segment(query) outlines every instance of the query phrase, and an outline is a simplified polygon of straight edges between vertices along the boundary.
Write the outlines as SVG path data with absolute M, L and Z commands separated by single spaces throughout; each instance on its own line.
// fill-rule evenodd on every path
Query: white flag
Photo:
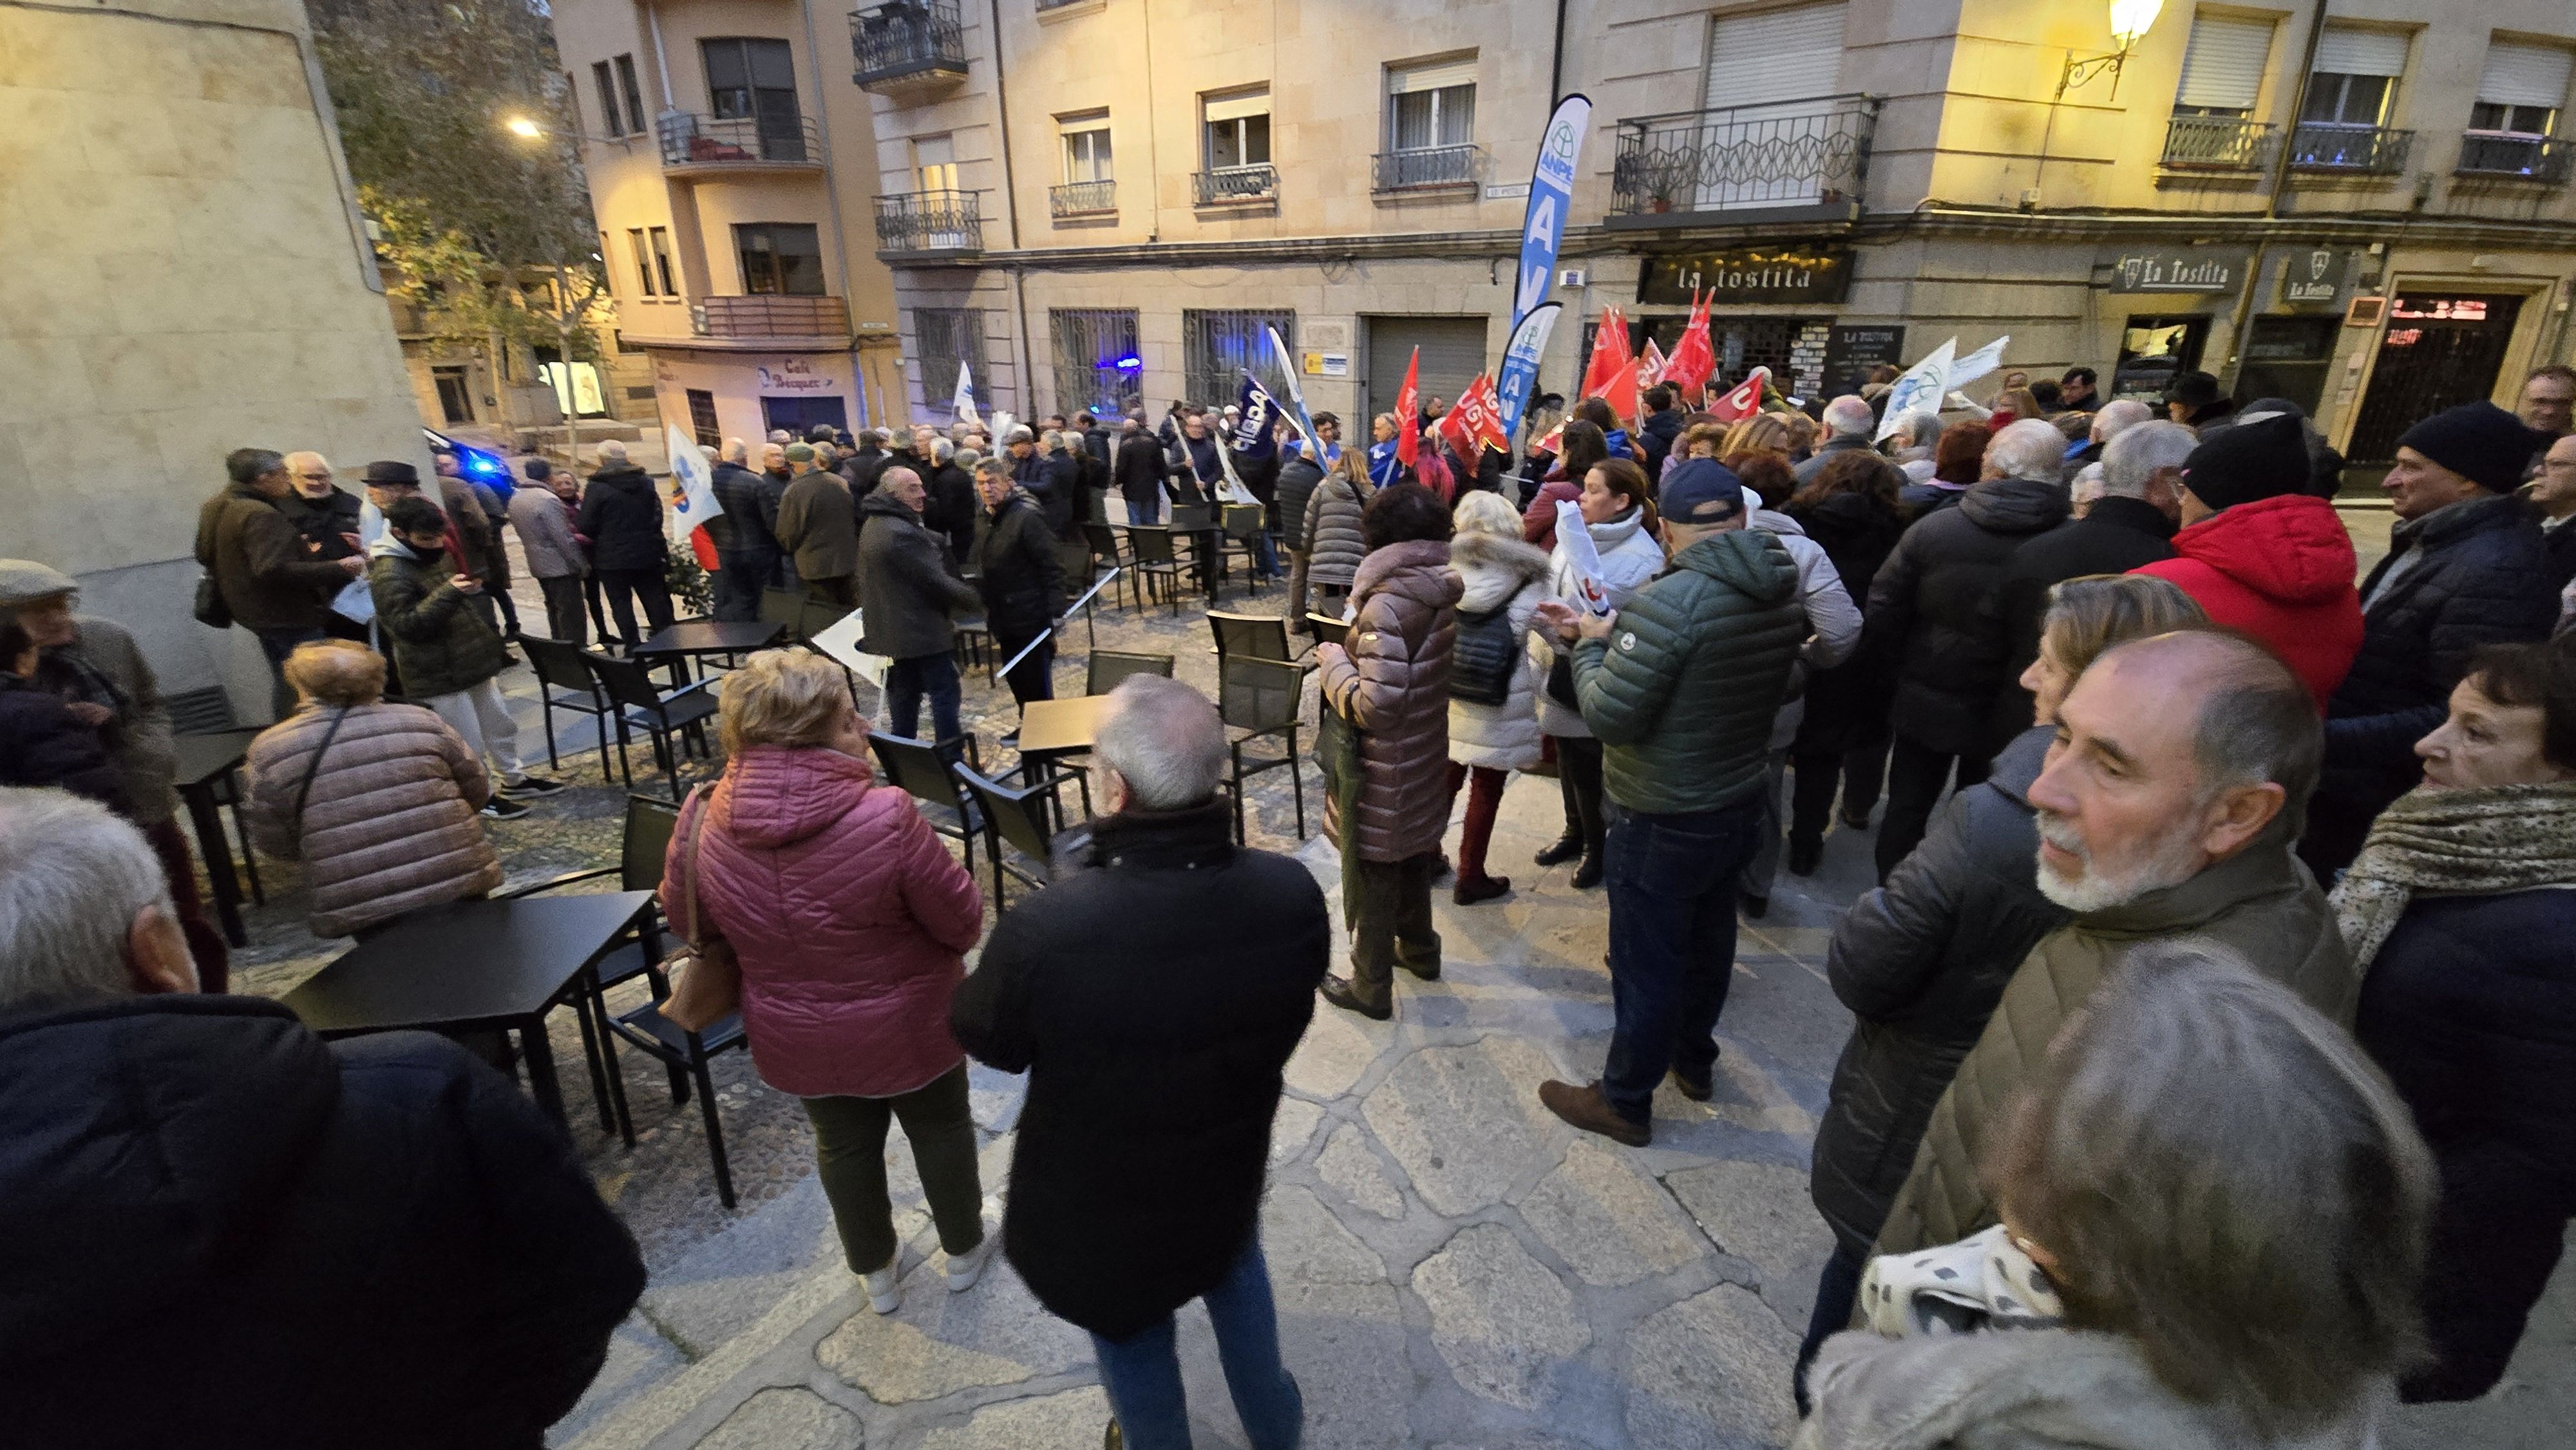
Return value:
M 1310 458 L 1321 467 L 1331 461 L 1324 457 L 1322 444 L 1315 434 L 1302 393 L 1299 362 L 1291 354 L 1274 326 L 1266 329 L 1283 374 L 1290 404 L 1289 415 L 1308 448 Z
M 1906 414 L 1913 411 L 1937 412 L 1950 386 L 1950 371 L 1955 355 L 1955 336 L 1917 363 L 1892 384 L 1887 395 L 1882 421 L 1874 440 L 1883 440 L 1894 432 Z
M 1598 618 L 1613 614 L 1596 546 L 1581 515 L 1578 503 L 1560 499 L 1556 504 L 1556 537 L 1564 547 L 1567 561 L 1575 575 L 1579 598 L 1588 612 Z
M 955 421 L 980 424 L 981 420 L 973 399 L 970 365 L 962 360 L 953 399 Z
M 673 542 L 686 548 L 694 531 L 717 516 L 720 511 L 712 491 L 711 471 L 691 433 L 666 423 L 666 443 L 671 468 L 669 530 Z
M 1955 361 L 1949 370 L 1948 387 L 1956 388 L 1995 372 L 2001 365 L 2004 351 L 2011 339 L 2009 333 Z

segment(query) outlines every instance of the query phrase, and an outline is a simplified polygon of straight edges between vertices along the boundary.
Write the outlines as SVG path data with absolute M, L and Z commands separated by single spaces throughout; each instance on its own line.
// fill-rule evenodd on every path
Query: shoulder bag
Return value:
M 707 809 L 703 786 L 694 789 L 687 804 L 698 811 L 689 834 L 688 866 L 683 896 L 687 919 L 682 928 L 687 944 L 664 957 L 659 966 L 670 987 L 669 995 L 660 1005 L 661 1016 L 691 1033 L 702 1032 L 741 1010 L 742 991 L 739 962 L 728 942 L 705 931 L 698 892 Z

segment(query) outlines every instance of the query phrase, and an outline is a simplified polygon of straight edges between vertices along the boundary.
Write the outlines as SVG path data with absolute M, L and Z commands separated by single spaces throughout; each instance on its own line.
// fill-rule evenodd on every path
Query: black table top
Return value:
M 709 619 L 676 623 L 650 636 L 630 652 L 634 656 L 745 652 L 760 649 L 774 643 L 784 627 L 775 621 L 720 622 Z
M 193 786 L 237 766 L 244 758 L 249 745 L 261 732 L 256 729 L 174 735 L 175 784 L 181 787 Z
M 286 996 L 283 1003 L 318 1034 L 331 1035 L 396 1029 L 485 1025 L 536 1014 L 561 997 L 566 987 L 646 908 L 652 893 L 632 892 L 461 902 L 424 910 L 389 932 L 357 945 Z

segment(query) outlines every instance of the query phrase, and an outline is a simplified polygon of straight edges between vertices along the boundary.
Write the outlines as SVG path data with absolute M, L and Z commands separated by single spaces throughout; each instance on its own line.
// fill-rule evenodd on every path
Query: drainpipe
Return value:
M 676 109 L 667 62 L 667 57 L 660 28 L 657 8 L 649 3 L 644 7 L 654 54 L 663 112 L 668 112 Z
M 1010 246 L 1015 254 L 1021 246 L 1017 205 L 1019 196 L 1014 178 L 1004 67 L 1000 0 L 990 0 L 994 88 Z M 1016 364 L 1019 376 L 1019 395 L 1026 417 L 1035 417 L 1033 378 L 1023 266 L 1016 260 L 1007 267 L 1017 324 Z
M 1569 0 L 1557 0 L 1554 25 L 1551 70 L 1550 104 L 1551 110 L 1562 98 L 1562 78 L 1564 39 Z
M 819 41 L 811 5 L 801 5 L 809 53 L 816 79 L 818 135 L 838 282 L 845 309 L 845 325 L 851 332 L 847 351 L 852 387 L 858 403 L 859 427 L 873 427 L 852 314 L 855 301 L 851 286 L 847 243 L 833 157 L 828 97 L 831 93 L 820 59 Z
M 2326 16 L 2329 0 L 2313 0 L 2285 134 L 2273 160 L 2264 213 L 2266 223 L 2277 220 L 2281 215 L 2296 134 Z M 2241 373 L 2247 331 L 2266 256 L 2267 240 L 2259 236 L 2249 256 L 2247 275 L 2233 311 L 2230 336 L 2229 385 L 2231 393 Z

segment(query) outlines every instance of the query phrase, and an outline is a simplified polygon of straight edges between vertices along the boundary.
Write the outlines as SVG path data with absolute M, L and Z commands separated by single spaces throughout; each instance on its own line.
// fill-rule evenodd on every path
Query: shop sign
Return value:
M 2285 306 L 2334 306 L 2340 302 L 2352 272 L 2355 254 L 2351 249 L 2315 248 L 2288 253 L 2283 260 L 2278 290 L 2278 302 Z
M 776 367 L 762 366 L 757 369 L 759 391 L 764 394 L 832 393 L 838 391 L 836 379 L 814 373 L 810 364 L 802 359 L 789 358 Z
M 1908 362 L 1902 355 L 1906 329 L 1901 325 L 1834 325 L 1829 330 L 1823 369 L 1824 388 L 1833 393 L 1856 391 L 1858 383 L 1874 367 L 1884 364 L 1903 370 Z
M 2234 291 L 2242 282 L 2248 257 L 2244 251 L 2220 252 L 2197 249 L 2160 249 L 2124 253 L 2113 263 L 2109 291 L 2115 294 L 2208 294 Z
M 1639 302 L 1679 306 L 1693 305 L 1697 291 L 1714 290 L 1714 305 L 1768 303 L 1841 303 L 1847 297 L 1852 274 L 1853 254 L 1846 246 L 1747 248 L 1702 253 L 1646 256 L 1640 273 Z
M 1339 378 L 1347 378 L 1350 374 L 1350 355 L 1345 351 L 1308 351 L 1303 354 L 1303 370 L 1306 375 Z

